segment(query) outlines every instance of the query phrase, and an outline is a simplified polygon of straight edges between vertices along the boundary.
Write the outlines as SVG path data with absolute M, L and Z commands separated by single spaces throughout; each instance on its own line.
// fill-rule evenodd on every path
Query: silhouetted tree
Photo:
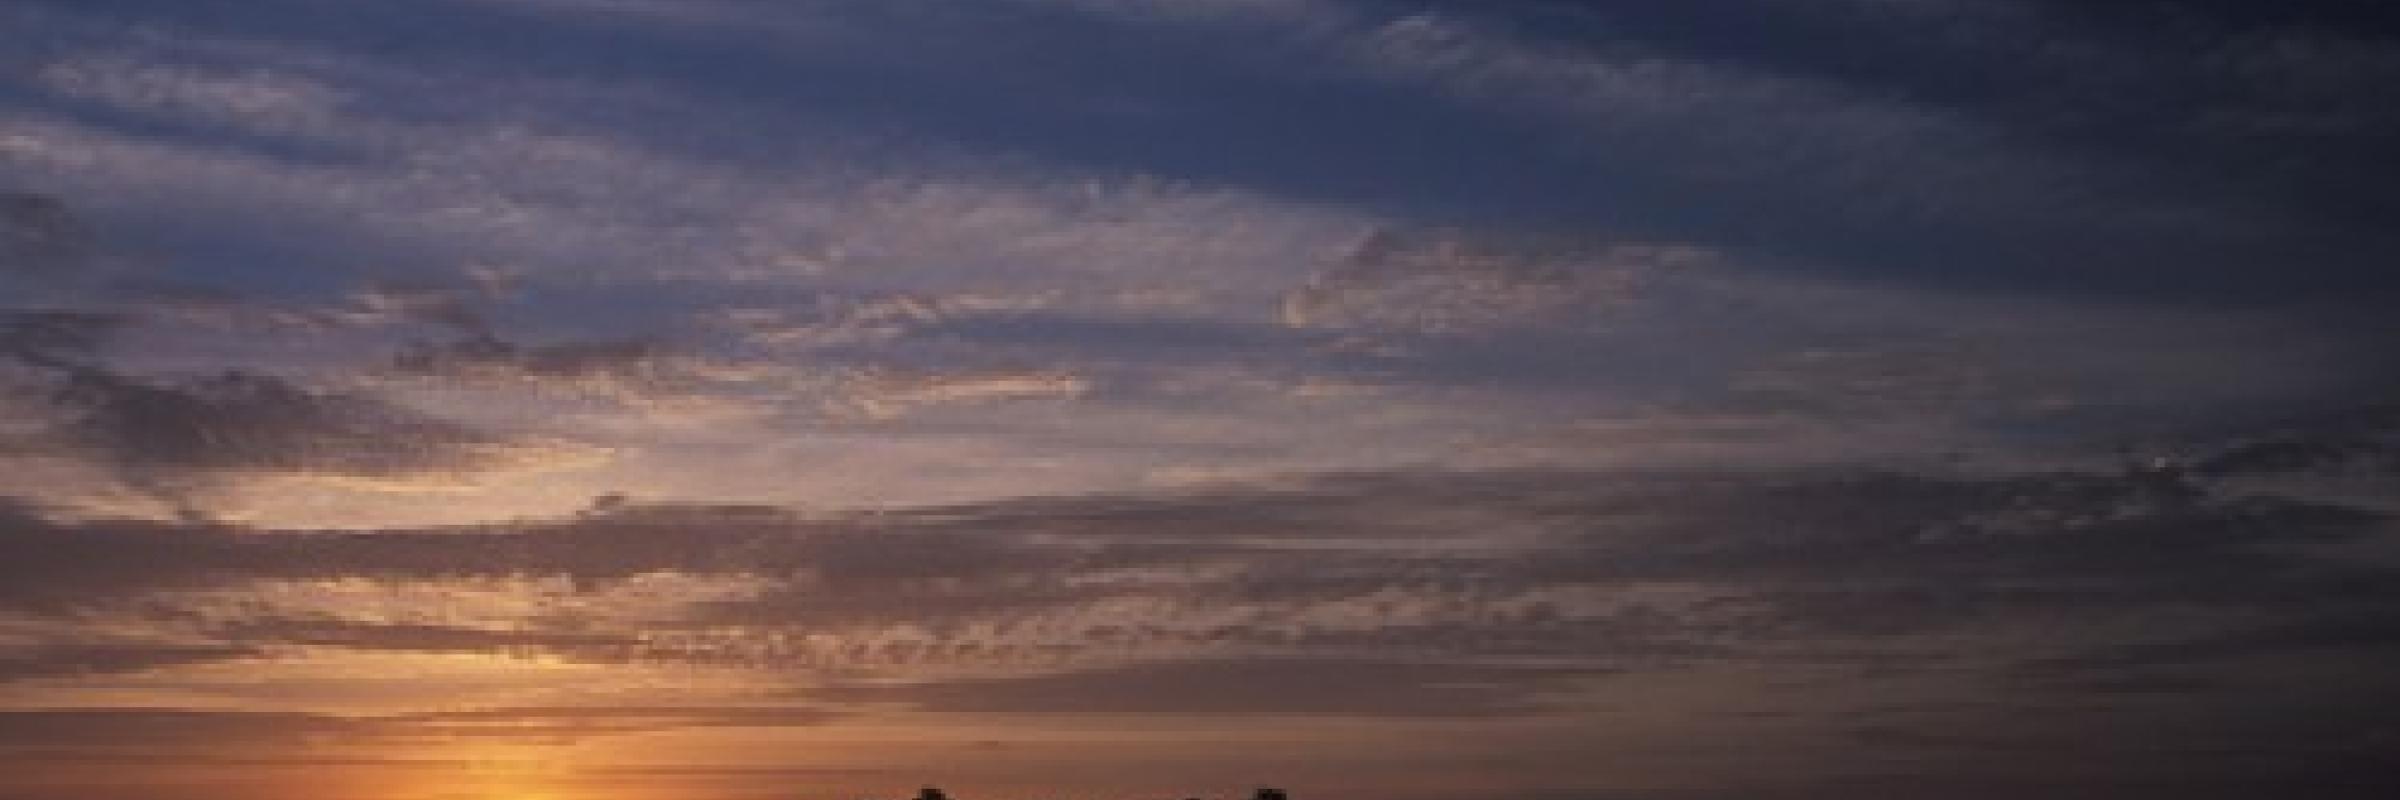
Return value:
M 945 792 L 936 787 L 930 786 L 925 786 L 920 791 L 915 800 L 950 800 Z
M 1252 800 L 1289 800 L 1287 793 L 1282 790 L 1274 788 L 1261 787 L 1254 794 Z

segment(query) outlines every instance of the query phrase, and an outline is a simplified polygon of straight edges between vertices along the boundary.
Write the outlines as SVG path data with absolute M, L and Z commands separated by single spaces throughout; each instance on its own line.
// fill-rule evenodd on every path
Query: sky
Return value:
M 965 799 L 1236 797 L 1270 784 L 1306 800 L 2389 797 L 2400 732 L 2400 305 L 2400 14 L 2370 0 L 1704 0 L 0 0 L 0 797 L 9 800 L 750 800 L 903 796 L 934 783 Z

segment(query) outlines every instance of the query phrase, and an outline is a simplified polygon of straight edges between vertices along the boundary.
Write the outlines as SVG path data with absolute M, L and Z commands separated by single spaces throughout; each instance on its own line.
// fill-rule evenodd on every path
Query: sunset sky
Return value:
M 2400 797 L 2400 147 L 2400 10 L 2363 0 L 0 0 L 0 800 L 896 800 L 932 783 L 965 800 L 1237 798 L 1268 784 L 1304 800 L 1667 800 Z

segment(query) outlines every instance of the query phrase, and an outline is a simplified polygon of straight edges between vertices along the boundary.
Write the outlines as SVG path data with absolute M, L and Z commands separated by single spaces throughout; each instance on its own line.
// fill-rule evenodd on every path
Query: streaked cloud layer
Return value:
M 2390 747 L 2400 431 L 2389 186 L 2400 26 L 2369 3 L 2173 1 L 2120 9 L 2038 0 L 1509 4 L 1335 0 L 109 2 L 15 1 L 0 9 L 0 769 L 0 794 L 95 797 L 712 798 L 891 793 L 934 779 L 976 796 L 1230 793 L 1265 780 L 1317 797 L 2383 796 L 2376 760 Z

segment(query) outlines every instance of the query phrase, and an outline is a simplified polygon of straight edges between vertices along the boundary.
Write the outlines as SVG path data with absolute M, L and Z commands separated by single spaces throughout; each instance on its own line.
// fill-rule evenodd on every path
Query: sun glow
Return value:
M 482 800 L 583 800 L 580 796 L 568 794 L 562 787 L 573 776 L 573 767 L 560 747 L 512 741 L 475 741 L 443 746 L 443 753 L 432 760 L 443 766 L 418 775 L 408 782 L 414 794 L 406 796 L 478 798 Z

